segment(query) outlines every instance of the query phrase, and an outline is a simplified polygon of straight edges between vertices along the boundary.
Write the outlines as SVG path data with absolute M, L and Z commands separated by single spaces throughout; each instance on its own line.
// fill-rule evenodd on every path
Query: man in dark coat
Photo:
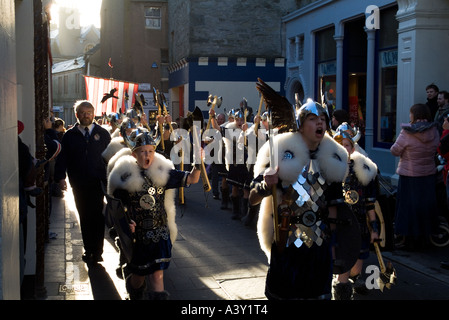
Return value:
M 55 181 L 59 183 L 62 190 L 67 188 L 65 179 L 67 174 L 73 193 L 80 220 L 81 229 L 85 252 L 82 258 L 87 263 L 96 263 L 102 261 L 104 234 L 105 226 L 103 212 L 103 201 L 104 195 L 102 184 L 106 185 L 106 167 L 101 155 L 111 140 L 109 132 L 94 122 L 94 106 L 88 101 L 77 101 L 74 107 L 78 123 L 66 132 L 62 141 L 62 149 L 55 166 Z

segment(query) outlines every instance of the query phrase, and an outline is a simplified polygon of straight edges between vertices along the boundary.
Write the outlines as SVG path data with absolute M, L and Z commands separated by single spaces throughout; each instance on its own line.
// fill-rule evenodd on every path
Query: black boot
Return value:
M 132 276 L 133 275 L 129 275 L 126 279 L 125 281 L 126 287 L 129 297 L 130 300 L 143 300 L 144 296 L 144 292 L 146 287 L 145 283 L 139 288 L 133 288 L 131 284 L 130 285 L 130 280 Z
M 233 209 L 232 207 L 233 213 L 232 219 L 235 220 L 239 220 L 240 218 L 240 198 L 238 197 L 231 196 L 232 203 Z
M 157 292 L 155 291 L 150 291 L 152 292 L 148 292 L 148 300 L 169 300 L 169 296 L 170 296 L 168 292 L 166 291 Z
M 249 205 L 248 208 L 248 210 L 246 216 L 245 216 L 243 221 L 245 226 L 249 226 L 258 212 L 259 208 L 259 205 L 253 206 Z
M 332 285 L 332 293 L 334 300 L 353 300 L 353 286 L 351 282 L 344 283 L 340 282 L 336 279 L 334 279 Z
M 241 203 L 241 207 L 239 219 L 237 220 L 240 220 L 247 215 L 249 209 L 249 205 L 248 198 L 243 198 Z
M 221 205 L 220 209 L 225 210 L 229 209 L 228 208 L 229 198 L 229 188 L 221 188 L 222 197 L 221 201 Z

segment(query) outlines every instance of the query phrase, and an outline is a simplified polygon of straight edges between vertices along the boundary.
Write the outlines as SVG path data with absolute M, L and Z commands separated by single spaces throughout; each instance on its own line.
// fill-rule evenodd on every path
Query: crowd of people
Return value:
M 60 196 L 70 182 L 79 216 L 84 248 L 83 260 L 90 266 L 102 261 L 105 224 L 110 228 L 109 235 L 115 239 L 120 252 L 117 274 L 125 280 L 130 299 L 168 299 L 169 293 L 164 290 L 163 271 L 170 266 L 171 250 L 177 237 L 176 209 L 180 202 L 180 192 L 199 181 L 203 170 L 211 183 L 213 199 L 221 201 L 220 209 L 232 211 L 231 219 L 242 220 L 245 225 L 256 227 L 260 245 L 269 262 L 265 293 L 268 299 L 323 299 L 350 300 L 355 293 L 363 293 L 366 288 L 361 275 L 364 260 L 368 258 L 371 244 L 379 241 L 379 221 L 375 207 L 378 194 L 378 167 L 357 143 L 361 133 L 350 124 L 347 112 L 336 109 L 330 117 L 326 106 L 309 99 L 303 105 L 297 104 L 287 132 L 271 123 L 272 111 L 281 106 L 271 104 L 273 94 L 263 82 L 260 90 L 267 108 L 254 114 L 245 99 L 228 113 L 216 113 L 213 107 L 209 111 L 210 127 L 198 128 L 203 133 L 201 146 L 196 142 L 190 116 L 174 122 L 168 114 L 157 116 L 153 123 L 149 123 L 144 113 L 132 108 L 125 114 L 114 113 L 95 121 L 94 106 L 88 101 L 79 101 L 73 106 L 78 122 L 66 130 L 62 119 L 52 119 L 45 122 L 47 144 L 57 142 L 61 148 L 48 155 L 50 189 L 53 196 Z M 390 153 L 400 158 L 397 173 L 399 177 L 394 225 L 397 246 L 414 250 L 426 246 L 440 216 L 446 216 L 449 194 L 446 190 L 449 162 L 437 163 L 439 153 L 441 162 L 449 158 L 449 94 L 430 84 L 427 104 L 415 104 L 410 109 L 410 124 L 403 125 Z M 36 162 L 25 148 L 21 148 L 21 187 L 25 211 L 27 196 L 39 196 L 41 191 L 33 185 L 33 173 Z M 185 158 L 181 150 L 173 148 L 184 139 L 201 151 Z M 204 149 L 218 140 L 213 162 L 204 164 Z M 121 204 L 116 208 L 104 207 L 104 196 Z M 190 170 L 185 171 L 174 158 L 181 156 Z M 122 217 L 126 223 L 118 225 L 117 218 Z M 209 129 L 219 133 L 211 135 Z

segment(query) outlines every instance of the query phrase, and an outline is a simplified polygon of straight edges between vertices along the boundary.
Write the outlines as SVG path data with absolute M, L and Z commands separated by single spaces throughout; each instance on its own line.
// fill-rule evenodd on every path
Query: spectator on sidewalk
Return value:
M 426 87 L 427 100 L 426 104 L 429 108 L 431 115 L 431 119 L 434 119 L 436 113 L 438 109 L 438 104 L 437 102 L 439 89 L 438 86 L 432 83 Z
M 102 181 L 106 186 L 106 167 L 101 155 L 111 140 L 109 132 L 94 122 L 94 106 L 88 101 L 77 101 L 74 106 L 75 113 L 78 120 L 75 126 L 65 132 L 62 142 L 62 149 L 56 161 L 54 178 L 59 184 L 62 190 L 67 190 L 66 179 L 67 174 L 72 189 L 79 216 L 82 235 L 85 251 L 82 258 L 87 264 L 103 261 L 102 257 L 105 226 L 103 212 L 103 204 L 104 194 L 102 188 Z
M 438 109 L 435 115 L 434 120 L 434 121 L 438 123 L 438 129 L 441 136 L 443 130 L 442 126 L 445 119 L 449 114 L 449 92 L 445 91 L 440 91 L 437 96 Z
M 399 176 L 395 221 L 395 233 L 402 238 L 397 246 L 405 246 L 409 249 L 419 249 L 426 245 L 436 221 L 437 208 L 436 187 L 436 167 L 434 158 L 439 142 L 439 136 L 437 126 L 432 120 L 428 106 L 421 104 L 415 104 L 410 109 L 410 124 L 404 124 L 398 137 L 390 150 L 393 155 L 400 157 L 399 163 L 396 172 Z

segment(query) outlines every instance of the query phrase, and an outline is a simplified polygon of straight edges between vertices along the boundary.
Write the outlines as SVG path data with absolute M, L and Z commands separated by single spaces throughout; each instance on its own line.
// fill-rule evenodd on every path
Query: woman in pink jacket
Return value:
M 436 124 L 432 122 L 429 108 L 423 104 L 415 104 L 410 109 L 410 123 L 402 126 L 402 130 L 390 150 L 393 155 L 401 157 L 396 172 L 399 176 L 397 195 L 395 223 L 395 234 L 401 237 L 400 246 L 404 245 L 411 249 L 417 249 L 426 245 L 436 221 L 437 214 L 436 183 L 436 171 L 435 156 L 439 142 L 439 135 Z

